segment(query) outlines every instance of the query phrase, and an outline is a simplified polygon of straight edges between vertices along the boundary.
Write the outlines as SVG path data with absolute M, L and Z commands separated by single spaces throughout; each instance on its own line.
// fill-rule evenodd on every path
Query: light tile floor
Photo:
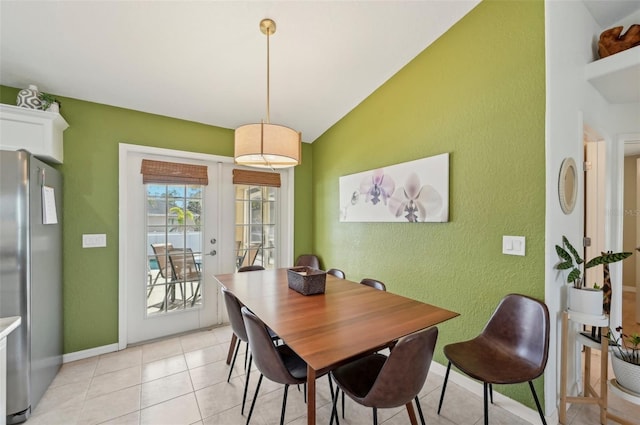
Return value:
M 230 383 L 226 382 L 229 366 L 225 364 L 231 330 L 226 326 L 126 349 L 122 351 L 64 364 L 26 425 L 83 425 L 88 424 L 151 425 L 227 425 L 244 424 L 247 418 L 240 413 L 244 381 L 244 357 L 238 356 Z M 436 414 L 443 377 L 431 371 L 420 397 L 427 424 L 442 425 L 482 425 L 482 399 L 450 381 L 441 417 Z M 264 379 L 251 421 L 252 425 L 266 425 L 279 423 L 283 387 Z M 289 392 L 285 420 L 287 424 L 306 425 L 306 406 L 303 400 L 303 394 L 292 387 Z M 317 413 L 317 424 L 329 423 L 330 401 L 328 382 L 325 377 L 318 380 Z M 569 414 L 572 425 L 597 425 L 598 412 L 590 406 L 572 405 Z M 357 425 L 372 423 L 370 410 L 357 405 L 347 399 L 346 418 L 340 424 Z M 498 403 L 490 407 L 490 424 L 525 425 L 529 423 L 505 410 Z M 409 423 L 405 409 L 379 409 L 379 423 L 389 425 Z M 632 411 L 636 406 L 618 401 L 618 408 L 633 418 L 640 418 L 640 409 Z M 252 398 L 259 374 L 252 372 L 248 399 Z

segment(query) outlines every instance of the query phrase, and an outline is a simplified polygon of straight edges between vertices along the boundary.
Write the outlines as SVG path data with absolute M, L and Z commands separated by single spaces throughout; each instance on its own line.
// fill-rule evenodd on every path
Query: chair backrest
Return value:
M 297 384 L 305 381 L 293 377 L 285 365 L 282 357 L 281 352 L 289 352 L 293 356 L 295 355 L 288 346 L 280 346 L 276 348 L 269 333 L 266 324 L 254 314 L 246 307 L 241 309 L 247 332 L 250 348 L 254 362 L 259 371 L 266 377 L 272 381 L 283 384 Z
M 373 279 L 367 278 L 363 278 L 360 283 L 364 285 L 369 286 L 375 289 L 383 291 L 386 291 L 386 287 L 384 283 L 380 281 Z
M 548 356 L 550 320 L 547 306 L 539 300 L 521 294 L 510 294 L 502 299 L 480 335 L 489 339 L 502 350 L 512 353 L 512 356 L 526 359 L 531 363 L 536 366 L 532 376 L 522 381 L 532 380 L 541 375 L 545 368 Z
M 341 279 L 345 279 L 346 278 L 345 274 L 342 270 L 334 268 L 330 268 L 332 269 L 327 270 L 327 273 L 332 275 L 336 277 Z
M 169 250 L 169 258 L 175 278 L 180 281 L 195 281 L 200 279 L 200 275 L 199 268 L 195 260 L 193 252 L 189 247 L 184 249 L 177 249 Z
M 305 254 L 299 256 L 296 261 L 295 266 L 305 266 L 310 267 L 316 269 L 320 269 L 319 260 L 317 256 L 315 255 L 309 254 Z
M 172 243 L 159 243 L 157 244 L 151 244 L 159 269 L 159 273 L 162 278 L 171 280 L 175 278 L 174 277 L 171 272 L 171 268 L 168 256 L 168 251 L 174 250 Z
M 421 390 L 427 377 L 438 335 L 438 327 L 433 327 L 408 335 L 398 340 L 378 375 L 375 382 L 366 396 L 362 400 L 365 405 L 380 408 L 390 408 L 402 406 L 413 400 Z
M 264 270 L 266 269 L 262 266 L 258 265 L 251 265 L 249 266 L 245 266 L 241 267 L 236 271 L 238 272 L 242 272 L 257 271 Z
M 222 292 L 230 323 L 233 331 L 241 341 L 248 342 L 248 338 L 246 329 L 241 310 L 243 305 L 234 294 L 225 288 L 222 288 Z
M 262 243 L 254 243 L 256 244 L 252 244 L 247 248 L 242 265 L 243 266 L 249 266 L 254 265 L 254 263 L 259 252 L 262 247 Z

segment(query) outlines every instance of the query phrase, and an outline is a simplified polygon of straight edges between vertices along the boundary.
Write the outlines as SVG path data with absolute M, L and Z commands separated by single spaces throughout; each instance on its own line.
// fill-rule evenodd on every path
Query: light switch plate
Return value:
M 82 247 L 87 248 L 106 247 L 106 234 L 83 234 L 82 239 Z
M 525 236 L 507 236 L 503 236 L 502 249 L 503 254 L 512 255 L 525 256 Z

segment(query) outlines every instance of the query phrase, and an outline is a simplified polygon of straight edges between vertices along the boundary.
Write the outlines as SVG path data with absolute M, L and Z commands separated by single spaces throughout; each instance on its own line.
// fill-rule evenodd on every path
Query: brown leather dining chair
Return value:
M 237 342 L 227 381 L 228 383 L 231 377 L 241 342 L 247 343 L 247 349 L 248 347 L 248 338 L 246 329 L 241 310 L 243 306 L 236 296 L 225 288 L 222 288 L 222 292 L 229 319 L 233 333 L 237 336 Z M 241 412 L 243 413 L 246 401 L 248 383 L 249 383 L 252 358 L 249 355 L 249 364 L 247 369 L 246 366 L 246 355 L 245 360 L 246 375 Z
M 373 279 L 367 278 L 363 278 L 360 283 L 378 290 L 385 291 L 386 291 L 386 286 L 383 282 Z
M 438 327 L 432 327 L 412 334 L 399 339 L 389 356 L 377 353 L 366 356 L 332 370 L 331 375 L 339 390 L 333 397 L 332 413 L 330 424 L 337 415 L 336 407 L 338 396 L 340 390 L 356 402 L 364 406 L 373 408 L 373 424 L 377 425 L 377 409 L 407 406 L 408 411 L 412 413 L 411 404 L 414 399 L 420 413 L 421 412 L 418 395 L 426 380 L 432 359 L 438 333 Z M 421 420 L 424 425 L 424 419 L 421 413 Z
M 266 325 L 246 307 L 242 307 L 242 314 L 245 324 L 250 348 L 257 368 L 261 373 L 245 424 L 249 425 L 264 375 L 270 380 L 277 383 L 284 384 L 284 393 L 281 412 L 280 425 L 284 424 L 287 397 L 289 385 L 306 383 L 307 377 L 307 364 L 286 344 L 275 346 L 272 342 Z
M 296 261 L 295 266 L 307 266 L 316 269 L 320 269 L 319 258 L 315 255 L 309 254 L 305 254 L 299 256 Z
M 438 408 L 439 415 L 442 406 L 449 374 L 452 364 L 470 377 L 483 382 L 484 386 L 484 424 L 488 425 L 488 392 L 493 403 L 492 384 L 512 384 L 528 382 L 531 391 L 543 424 L 546 422 L 532 381 L 544 373 L 548 355 L 550 321 L 547 306 L 539 300 L 524 295 L 510 294 L 503 298 L 480 334 L 471 340 L 451 344 L 444 346 L 444 354 L 449 360 Z
M 238 268 L 237 272 L 242 273 L 240 272 L 258 271 L 265 270 L 265 268 L 263 266 L 259 265 L 248 265 L 250 266 L 245 266 Z
M 345 279 L 346 277 L 345 273 L 342 270 L 334 268 L 330 268 L 332 269 L 327 270 L 327 274 L 330 274 L 340 279 Z
M 252 271 L 256 271 L 265 270 L 264 266 L 256 265 L 245 266 L 241 267 L 236 271 L 240 273 Z M 229 350 L 230 353 L 234 351 L 234 349 L 238 343 L 238 339 L 236 334 L 234 333 L 231 338 Z M 273 331 L 272 332 L 273 339 L 278 339 Z M 232 369 L 235 361 L 235 356 L 232 365 Z

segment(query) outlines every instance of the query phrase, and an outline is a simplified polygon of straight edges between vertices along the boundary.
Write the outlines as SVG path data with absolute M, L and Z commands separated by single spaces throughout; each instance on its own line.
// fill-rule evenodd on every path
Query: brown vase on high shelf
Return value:
M 600 58 L 604 58 L 639 45 L 640 45 L 640 25 L 636 24 L 630 26 L 628 30 L 622 35 L 623 26 L 620 26 L 609 29 L 601 33 L 598 45 L 598 50 Z

